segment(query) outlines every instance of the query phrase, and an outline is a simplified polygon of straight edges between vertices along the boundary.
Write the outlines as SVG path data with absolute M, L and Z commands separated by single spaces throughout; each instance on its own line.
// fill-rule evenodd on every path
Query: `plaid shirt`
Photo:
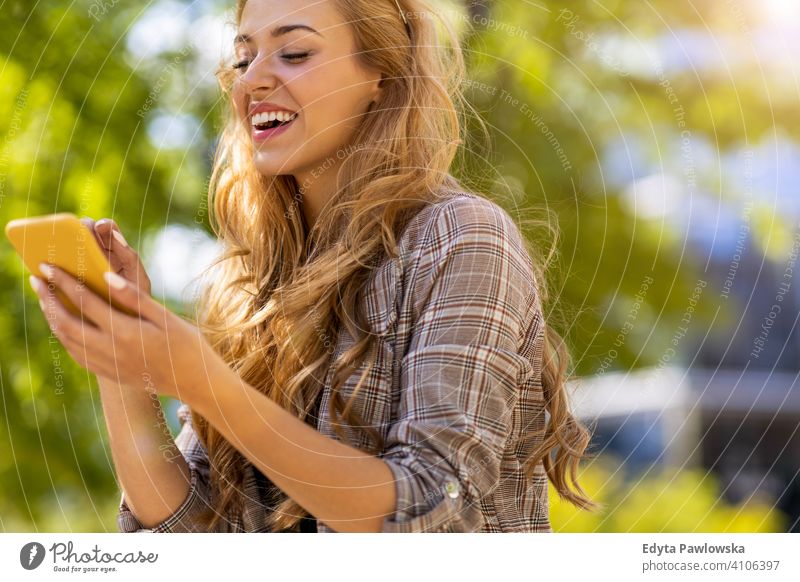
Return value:
M 397 497 L 396 512 L 383 520 L 384 532 L 550 532 L 547 476 L 540 461 L 532 480 L 526 479 L 521 465 L 540 440 L 520 441 L 522 435 L 545 427 L 545 409 L 541 380 L 543 349 L 542 313 L 529 256 L 517 225 L 500 205 L 473 194 L 458 191 L 455 195 L 429 205 L 412 218 L 400 239 L 400 257 L 385 259 L 370 276 L 365 295 L 368 323 L 378 335 L 377 362 L 353 404 L 366 422 L 380 430 L 386 441 L 381 457 L 394 474 Z M 191 468 L 191 491 L 174 514 L 152 529 L 144 529 L 121 498 L 118 524 L 121 531 L 196 532 L 195 520 L 209 501 L 209 468 L 207 456 L 192 427 L 185 404 L 179 411 L 182 428 L 175 441 Z M 235 520 L 221 520 L 218 531 L 245 532 L 265 531 L 264 520 L 271 509 L 264 495 L 264 477 L 249 464 L 244 487 L 245 508 Z M 322 413 L 310 421 L 323 434 L 338 439 L 327 421 L 332 367 L 319 402 Z M 334 358 L 355 343 L 343 325 L 337 337 Z M 347 402 L 361 374 L 360 368 L 342 385 L 342 396 Z M 358 447 L 367 445 L 367 436 L 348 428 L 344 430 Z M 335 531 L 318 521 L 318 532 Z

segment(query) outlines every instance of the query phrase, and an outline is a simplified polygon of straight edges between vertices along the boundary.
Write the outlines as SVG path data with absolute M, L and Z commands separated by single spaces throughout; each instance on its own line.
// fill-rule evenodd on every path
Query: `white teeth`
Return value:
M 259 125 L 271 121 L 275 121 L 276 119 L 281 122 L 285 122 L 294 119 L 297 114 L 284 111 L 277 112 L 273 111 L 268 113 L 266 112 L 258 113 L 252 116 L 251 121 L 252 125 Z

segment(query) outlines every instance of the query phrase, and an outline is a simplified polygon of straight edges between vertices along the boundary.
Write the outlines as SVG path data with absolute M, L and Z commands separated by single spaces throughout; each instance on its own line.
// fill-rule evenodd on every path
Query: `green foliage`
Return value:
M 67 211 L 96 218 L 115 218 L 132 244 L 149 231 L 163 226 L 167 213 L 170 221 L 193 222 L 194 210 L 204 195 L 203 185 L 206 169 L 200 156 L 182 166 L 193 169 L 193 179 L 174 184 L 182 157 L 160 154 L 148 143 L 138 112 L 150 95 L 149 81 L 125 62 L 122 38 L 135 14 L 114 9 L 100 23 L 88 17 L 89 1 L 62 4 L 46 3 L 32 7 L 24 2 L 4 3 L 0 10 L 0 27 L 9 33 L 0 37 L 0 223 L 22 216 Z M 8 242 L 0 245 L 0 298 L 5 306 L 0 322 L 0 406 L 0 434 L 6 435 L 0 454 L 0 531 L 116 531 L 115 516 L 119 497 L 95 378 L 75 363 L 47 327 L 22 264 Z
M 723 532 L 750 533 L 785 532 L 788 520 L 784 514 L 774 508 L 775 500 L 757 496 L 734 506 L 722 499 L 722 488 L 714 475 L 700 468 L 670 469 L 657 469 L 639 476 L 628 477 L 622 473 L 618 458 L 605 454 L 583 465 L 579 473 L 579 483 L 589 497 L 604 506 L 600 511 L 592 512 L 579 509 L 559 497 L 553 486 L 549 484 L 550 517 L 554 532 L 587 533 L 591 532 L 660 533 L 702 533 Z
M 560 233 L 557 258 L 548 277 L 551 301 L 546 306 L 551 322 L 565 335 L 573 353 L 577 375 L 597 374 L 607 353 L 615 354 L 609 371 L 656 365 L 667 352 L 705 265 L 686 252 L 683 236 L 672 232 L 662 221 L 637 218 L 621 202 L 619 193 L 603 174 L 600 156 L 609 142 L 631 128 L 646 131 L 651 158 L 657 162 L 674 148 L 675 114 L 658 80 L 645 81 L 603 65 L 603 51 L 585 40 L 590 33 L 598 43 L 604 34 L 616 33 L 625 39 L 635 35 L 642 42 L 665 31 L 662 25 L 653 26 L 655 16 L 637 3 L 608 3 L 576 6 L 562 16 L 563 3 L 494 2 L 493 21 L 472 36 L 468 47 L 472 76 L 467 93 L 490 127 L 494 154 L 488 161 L 495 174 L 476 177 L 479 186 L 505 200 L 510 213 L 557 223 Z M 699 137 L 713 130 L 699 81 L 680 75 L 670 78 L 687 112 L 687 124 Z M 633 328 L 642 341 L 627 341 L 622 347 L 614 343 L 626 320 L 625 305 L 631 305 L 643 282 L 653 278 Z M 682 6 L 659 2 L 659 15 L 672 23 L 697 25 Z M 715 306 L 702 302 L 695 309 L 691 328 L 705 329 L 712 322 Z M 554 243 L 546 229 L 529 229 L 526 234 L 545 252 Z M 712 83 L 701 87 L 721 95 L 731 87 Z M 675 359 L 692 352 L 688 338 Z M 475 132 L 475 152 L 484 152 L 479 134 Z M 473 160 L 465 165 L 467 173 L 479 163 Z
M 579 374 L 592 374 L 613 348 L 612 370 L 656 364 L 670 344 L 702 269 L 661 222 L 636 219 L 606 182 L 600 163 L 602 148 L 626 126 L 651 136 L 641 150 L 654 159 L 669 149 L 677 121 L 658 79 L 619 75 L 557 18 L 564 3 L 544 0 L 535 3 L 497 0 L 487 26 L 460 18 L 459 29 L 475 31 L 466 38 L 471 80 L 468 95 L 489 126 L 494 153 L 485 159 L 478 125 L 472 121 L 470 148 L 458 167 L 468 181 L 493 194 L 516 215 L 516 206 L 536 208 L 543 220 L 555 220 L 561 232 L 557 266 L 550 273 L 549 318 L 569 340 Z M 116 219 L 132 245 L 141 248 L 143 237 L 170 222 L 192 224 L 204 199 L 208 169 L 207 150 L 160 151 L 147 140 L 145 109 L 164 107 L 168 97 L 155 87 L 187 77 L 196 61 L 192 51 L 136 64 L 125 51 L 125 34 L 144 9 L 142 5 L 115 3 L 98 21 L 90 17 L 91 1 L 30 3 L 14 0 L 0 6 L 0 99 L 0 220 L 61 211 Z M 6 307 L 0 318 L 0 431 L 8 440 L 0 449 L 0 531 L 113 531 L 118 495 L 96 384 L 50 336 L 19 260 L 8 244 L 0 244 L 0 298 Z M 637 528 L 686 532 L 698 528 L 777 532 L 776 520 L 757 507 L 712 509 L 717 493 L 689 471 L 664 488 L 663 480 L 632 488 L 589 470 L 586 481 L 616 504 L 602 520 L 553 504 L 553 520 L 564 531 L 627 531 Z M 754 140 L 777 116 L 796 129 L 797 109 L 790 91 L 770 91 L 751 83 L 738 83 L 721 72 L 703 79 L 691 74 L 669 78 L 695 136 L 706 137 L 719 148 L 737 144 L 746 133 Z M 614 33 L 645 41 L 680 25 L 736 32 L 739 23 L 709 2 L 691 8 L 681 3 L 658 2 L 658 14 L 649 3 L 613 1 L 580 4 L 578 28 L 588 34 Z M 212 142 L 219 103 L 213 90 L 185 95 L 180 111 L 202 120 L 201 149 Z M 653 278 L 627 343 L 620 347 L 614 344 L 645 278 Z M 553 242 L 541 229 L 525 229 L 544 253 Z M 700 302 L 691 325 L 711 320 L 710 306 Z M 651 505 L 653 490 L 663 490 L 661 504 Z M 767 218 L 756 212 L 754 223 L 767 225 Z

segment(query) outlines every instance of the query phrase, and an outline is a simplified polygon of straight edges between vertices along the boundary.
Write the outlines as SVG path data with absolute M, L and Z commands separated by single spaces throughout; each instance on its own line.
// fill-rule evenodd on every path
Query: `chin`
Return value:
M 282 158 L 274 158 L 270 156 L 266 156 L 257 152 L 254 157 L 254 164 L 259 173 L 268 176 L 288 175 L 294 173 L 294 165 L 287 160 Z

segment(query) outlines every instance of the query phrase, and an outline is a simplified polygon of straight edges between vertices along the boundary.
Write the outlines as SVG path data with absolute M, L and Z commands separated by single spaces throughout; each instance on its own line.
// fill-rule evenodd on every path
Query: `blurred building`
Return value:
M 577 415 L 594 433 L 589 451 L 598 454 L 608 452 L 622 460 L 622 474 L 632 477 L 653 466 L 663 466 L 678 470 L 687 467 L 700 467 L 715 474 L 721 485 L 723 498 L 729 503 L 738 504 L 754 495 L 773 500 L 778 508 L 789 517 L 791 533 L 800 531 L 800 373 L 735 370 L 690 369 L 663 367 L 580 378 L 570 385 L 571 402 Z

